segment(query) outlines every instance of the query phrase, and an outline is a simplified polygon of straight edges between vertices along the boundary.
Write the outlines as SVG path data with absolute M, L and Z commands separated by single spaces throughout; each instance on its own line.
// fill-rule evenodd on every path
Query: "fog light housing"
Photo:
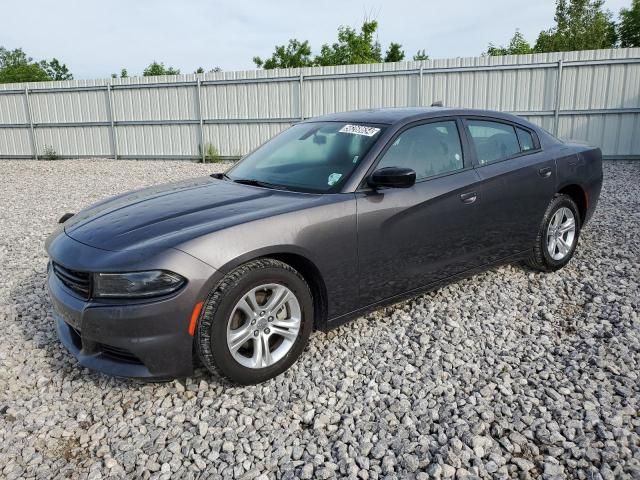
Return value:
M 94 274 L 93 283 L 93 296 L 97 298 L 146 298 L 167 295 L 179 290 L 186 282 L 185 278 L 175 273 L 161 270 L 121 273 L 100 273 Z

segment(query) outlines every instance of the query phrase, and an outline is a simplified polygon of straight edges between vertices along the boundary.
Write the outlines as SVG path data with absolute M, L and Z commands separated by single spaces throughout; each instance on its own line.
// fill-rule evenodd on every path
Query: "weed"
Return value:
M 208 143 L 204 145 L 204 155 L 203 157 L 202 150 L 203 146 L 199 145 L 199 151 L 201 162 L 204 157 L 204 163 L 216 163 L 222 160 L 217 149 L 212 143 Z
M 53 146 L 49 145 L 45 145 L 44 148 L 44 153 L 42 157 L 43 159 L 51 161 L 60 159 L 59 155 L 56 151 Z

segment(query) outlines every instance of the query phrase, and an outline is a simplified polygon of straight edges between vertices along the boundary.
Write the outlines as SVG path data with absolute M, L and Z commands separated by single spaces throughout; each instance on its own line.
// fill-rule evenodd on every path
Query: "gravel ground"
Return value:
M 640 362 L 640 163 L 605 163 L 605 184 L 596 216 L 583 233 L 576 257 L 564 271 L 544 275 L 516 266 L 504 266 L 364 317 L 327 334 L 315 333 L 302 359 L 283 375 L 260 386 L 238 388 L 218 384 L 201 370 L 191 379 L 161 384 L 144 384 L 110 378 L 79 368 L 56 340 L 50 306 L 44 289 L 46 260 L 42 244 L 59 216 L 110 195 L 151 184 L 204 174 L 227 166 L 169 162 L 60 161 L 56 162 L 0 161 L 0 332 L 0 478 L 86 478 L 119 477 L 158 478 L 465 478 L 640 478 L 639 366 Z

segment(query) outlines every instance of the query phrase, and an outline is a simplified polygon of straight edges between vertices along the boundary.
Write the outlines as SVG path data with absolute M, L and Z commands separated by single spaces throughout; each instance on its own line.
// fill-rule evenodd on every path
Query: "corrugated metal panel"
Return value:
M 609 85 L 610 89 L 616 89 L 620 94 L 621 99 L 620 102 L 620 106 L 627 108 L 640 107 L 640 64 L 636 64 L 632 65 L 626 65 L 625 74 L 622 87 L 620 87 L 619 83 L 613 87 Z
M 15 95 L 0 95 L 0 124 L 24 124 L 28 123 L 28 118 L 26 109 L 27 107 L 24 94 L 17 94 Z
M 568 67 L 563 70 L 563 80 L 561 100 L 560 106 L 561 110 L 569 110 L 603 108 L 635 108 L 640 107 L 640 63 L 635 64 Z
M 618 133 L 618 138 L 616 155 L 623 155 L 627 156 L 636 155 L 640 152 L 640 114 L 627 114 L 625 115 L 620 115 L 620 123 Z
M 105 91 L 80 91 L 40 93 L 35 92 L 30 94 L 30 100 L 33 123 L 67 123 L 72 122 L 77 123 L 103 121 L 107 118 L 107 110 L 108 100 Z
M 196 125 L 145 125 L 143 126 L 117 126 L 117 146 L 119 155 L 132 156 L 138 155 L 145 156 L 198 156 L 198 131 Z
M 548 132 L 552 132 L 554 127 L 554 118 L 551 116 L 544 116 L 526 115 L 522 115 L 522 119 L 523 118 L 527 120 L 534 124 L 539 126 L 544 129 Z
M 202 86 L 203 117 L 207 119 L 240 119 L 291 118 L 301 115 L 298 108 L 299 88 L 299 81 L 285 82 L 245 84 L 211 85 Z
M 34 89 L 68 88 L 83 87 L 88 87 L 102 85 L 107 85 L 109 81 L 102 79 L 93 79 L 89 80 L 70 80 L 60 81 L 38 82 L 27 82 L 8 84 L 0 84 L 0 90 L 24 90 L 25 88 Z
M 113 89 L 114 120 L 119 121 L 164 120 L 185 120 L 196 119 L 198 108 L 196 87 L 188 86 L 184 87 L 154 88 L 145 89 L 141 88 L 127 90 Z
M 0 128 L 0 157 L 17 156 L 23 156 L 32 155 L 29 133 L 29 129 L 25 128 L 12 128 L 6 129 Z
M 44 127 L 35 130 L 35 137 L 39 155 L 43 155 L 45 147 L 49 146 L 59 155 L 63 156 L 67 155 L 74 156 L 110 156 L 109 130 L 108 127 L 58 127 L 54 128 Z
M 290 123 L 261 123 L 259 124 L 219 124 L 205 125 L 204 132 L 204 143 L 213 145 L 218 151 L 220 155 L 227 156 L 240 156 L 249 152 L 270 138 L 274 136 L 291 125 Z
M 215 145 L 221 155 L 241 155 L 288 126 L 291 120 L 339 111 L 394 106 L 429 105 L 435 101 L 443 101 L 447 106 L 480 108 L 516 112 L 563 138 L 583 140 L 601 146 L 606 155 L 640 155 L 638 112 L 613 109 L 640 109 L 640 48 L 511 56 L 440 59 L 426 61 L 262 71 L 224 72 L 158 77 L 135 77 L 126 79 L 90 80 L 0 85 L 0 155 L 18 155 L 31 151 L 29 129 L 2 128 L 2 125 L 26 125 L 29 121 L 24 89 L 28 88 L 37 146 L 49 144 L 62 154 L 112 156 L 108 85 L 112 85 L 112 116 L 116 124 L 116 153 L 125 156 L 196 156 L 201 139 L 199 121 L 204 118 L 203 141 Z M 560 59 L 563 63 L 559 112 L 555 112 Z M 70 124 L 93 123 L 81 128 Z M 140 122 L 140 125 L 127 125 L 119 122 Z M 197 80 L 203 82 L 198 96 Z M 555 113 L 560 115 L 555 126 Z M 575 61 L 589 61 L 586 65 Z M 12 94 L 1 94 L 8 89 Z
M 637 133 L 640 126 L 640 114 L 634 113 L 606 114 L 574 115 L 561 117 L 559 127 L 559 136 L 569 141 L 573 140 L 592 144 L 600 146 L 604 154 L 612 156 L 638 156 L 640 142 Z

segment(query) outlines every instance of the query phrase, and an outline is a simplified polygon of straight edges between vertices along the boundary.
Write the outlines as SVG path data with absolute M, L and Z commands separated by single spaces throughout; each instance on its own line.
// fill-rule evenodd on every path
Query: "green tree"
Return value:
M 550 52 L 608 48 L 613 48 L 616 44 L 616 31 L 611 12 L 603 9 L 604 0 L 556 0 L 555 26 L 548 30 L 540 32 L 534 48 L 535 52 Z
M 628 9 L 624 8 L 620 11 L 620 21 L 618 27 L 618 33 L 621 47 L 640 47 L 640 0 L 632 0 L 631 8 Z
M 222 69 L 218 66 L 216 66 L 214 67 L 207 72 L 209 73 L 214 73 L 222 71 Z M 196 71 L 194 71 L 194 74 L 200 74 L 205 73 L 205 69 L 202 67 L 198 67 Z
M 385 54 L 384 62 L 397 62 L 402 61 L 405 57 L 405 53 L 402 49 L 402 45 L 394 42 L 391 42 Z
M 22 64 L 27 64 L 32 62 L 34 60 L 32 58 L 27 56 L 23 50 L 19 48 L 12 50 L 8 50 L 5 48 L 0 46 L 0 69 L 8 66 Z
M 518 29 L 517 29 L 507 46 L 496 46 L 492 43 L 489 44 L 486 54 L 489 56 L 516 55 L 533 53 L 533 49 Z
M 21 48 L 10 50 L 0 46 L 0 83 L 27 82 L 34 82 L 56 80 L 66 80 L 74 78 L 69 71 L 68 67 L 55 58 L 49 61 L 43 60 L 39 62 L 34 62 L 33 58 L 29 57 Z
M 60 63 L 58 59 L 54 58 L 50 61 L 41 61 L 40 65 L 50 78 L 52 80 L 60 81 L 63 80 L 69 80 L 73 79 L 73 75 L 69 71 L 68 67 L 64 64 Z
M 312 49 L 308 41 L 300 41 L 296 39 L 290 39 L 287 45 L 276 46 L 273 55 L 265 60 L 257 56 L 252 59 L 257 67 L 266 69 L 281 68 L 295 68 L 311 66 L 328 66 L 339 65 L 389 62 L 400 61 L 404 59 L 405 53 L 402 49 L 400 44 L 392 42 L 386 52 L 383 60 L 381 47 L 375 36 L 378 26 L 377 20 L 365 20 L 359 30 L 346 26 L 339 26 L 338 31 L 338 37 L 335 43 L 322 45 L 320 53 L 312 58 Z
M 176 75 L 180 74 L 180 70 L 172 67 L 167 67 L 161 62 L 157 62 L 155 61 L 145 68 L 143 72 L 143 76 L 153 76 L 172 75 Z
M 38 63 L 20 63 L 16 64 L 8 65 L 0 69 L 0 83 L 38 82 L 51 80 L 51 79 Z
M 113 73 L 111 74 L 111 78 L 128 78 L 128 72 L 126 68 L 122 68 L 119 77 L 117 73 Z
M 264 60 L 258 56 L 254 57 L 253 61 L 257 66 L 265 69 L 286 68 L 297 68 L 310 66 L 314 65 L 311 56 L 311 47 L 308 41 L 300 41 L 296 39 L 290 39 L 288 44 L 276 46 L 272 56 Z
M 48 81 L 53 79 L 49 72 L 44 67 L 44 65 L 50 65 L 46 62 L 37 63 L 20 48 L 9 50 L 0 46 L 0 83 L 35 82 L 44 81 Z
M 420 61 L 427 60 L 430 58 L 429 57 L 426 53 L 425 49 L 421 49 L 423 50 L 418 50 L 417 53 L 413 56 L 413 60 L 416 61 Z
M 316 64 L 322 66 L 356 64 L 380 63 L 382 60 L 381 47 L 378 41 L 374 37 L 378 27 L 377 21 L 373 20 L 364 22 L 359 33 L 351 27 L 343 26 L 339 27 L 338 32 L 338 41 L 331 45 L 327 44 L 322 45 L 320 53 L 315 59 Z

